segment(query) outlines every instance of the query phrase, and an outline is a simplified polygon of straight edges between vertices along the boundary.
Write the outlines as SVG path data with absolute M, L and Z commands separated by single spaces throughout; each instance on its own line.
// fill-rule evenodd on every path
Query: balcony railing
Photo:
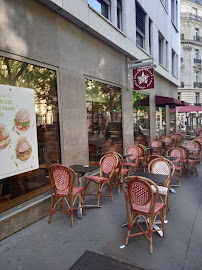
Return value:
M 181 88 L 184 88 L 184 82 L 181 82 Z
M 202 44 L 202 37 L 198 36 L 194 36 L 193 39 L 194 41 L 201 42 Z
M 199 5 L 202 5 L 202 0 L 188 0 L 191 2 L 195 3 Z
M 194 88 L 202 88 L 202 83 L 200 82 L 194 82 Z
M 188 12 L 181 12 L 180 17 L 181 15 L 181 19 L 186 19 L 193 20 L 197 22 L 202 23 L 202 17 L 192 13 Z
M 201 64 L 201 59 L 194 58 L 194 63 Z

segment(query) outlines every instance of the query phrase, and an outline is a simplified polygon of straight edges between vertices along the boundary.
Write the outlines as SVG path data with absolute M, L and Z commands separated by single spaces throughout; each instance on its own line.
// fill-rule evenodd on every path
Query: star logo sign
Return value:
M 154 69 L 152 68 L 138 68 L 140 69 L 135 69 L 133 70 L 134 86 L 134 90 L 138 90 L 149 89 L 154 88 Z
M 148 84 L 148 81 L 149 75 L 145 75 L 143 71 L 142 74 L 142 75 L 138 77 L 137 77 L 139 84 L 145 83 Z

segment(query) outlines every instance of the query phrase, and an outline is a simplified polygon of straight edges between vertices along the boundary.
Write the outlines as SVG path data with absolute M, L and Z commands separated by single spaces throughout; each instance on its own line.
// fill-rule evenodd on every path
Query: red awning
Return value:
M 161 96 L 155 96 L 155 102 L 157 107 L 165 107 L 165 105 L 176 106 L 184 106 L 190 104 L 184 101 L 181 101 L 181 100 L 169 97 Z M 143 106 L 149 106 L 149 96 L 144 99 L 138 101 L 138 105 Z
M 202 111 L 202 107 L 198 106 L 190 105 L 182 107 L 180 107 L 178 109 L 178 113 L 191 112 L 195 112 Z

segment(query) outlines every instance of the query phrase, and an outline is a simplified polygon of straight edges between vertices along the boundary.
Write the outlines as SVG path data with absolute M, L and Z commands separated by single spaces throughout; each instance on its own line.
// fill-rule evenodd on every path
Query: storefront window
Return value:
M 138 103 L 138 101 L 144 99 L 148 97 L 148 95 L 141 93 L 137 91 L 133 91 L 133 110 L 134 136 L 135 137 L 138 135 L 144 135 L 149 136 L 149 117 L 148 110 L 149 106 L 140 106 Z
M 47 170 L 50 163 L 60 163 L 59 127 L 57 94 L 56 81 L 56 72 L 52 70 L 34 65 L 0 56 L 0 84 L 22 87 L 34 89 L 37 132 L 38 147 L 39 165 L 39 169 L 10 177 L 0 180 L 0 213 L 36 196 L 50 190 L 50 183 L 47 177 Z
M 122 153 L 122 128 L 121 105 L 121 91 L 120 87 L 115 86 L 87 79 L 85 80 L 86 86 L 86 98 L 87 114 L 88 130 L 89 152 L 90 164 L 97 163 L 102 155 L 109 151 L 114 151 Z

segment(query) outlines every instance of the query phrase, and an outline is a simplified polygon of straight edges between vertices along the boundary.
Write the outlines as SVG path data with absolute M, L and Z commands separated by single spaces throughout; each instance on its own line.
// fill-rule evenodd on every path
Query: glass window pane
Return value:
M 115 86 L 91 80 L 85 79 L 86 89 L 86 97 L 87 115 L 88 131 L 89 151 L 90 165 L 98 162 L 102 155 L 109 151 L 114 151 L 118 152 L 122 154 L 122 126 L 121 103 L 121 89 Z
M 2 192 L 0 195 L 4 203 L 0 203 L 0 212 L 8 209 L 49 190 L 50 190 L 50 183 L 47 177 L 47 170 L 50 163 L 60 163 L 61 160 L 60 155 L 59 130 L 58 105 L 57 97 L 56 76 L 56 72 L 52 70 L 38 66 L 15 60 L 4 57 L 0 57 L 0 84 L 10 85 L 34 89 L 35 95 L 35 107 L 37 127 L 38 151 L 40 168 L 39 169 L 0 180 L 0 184 L 2 188 Z

